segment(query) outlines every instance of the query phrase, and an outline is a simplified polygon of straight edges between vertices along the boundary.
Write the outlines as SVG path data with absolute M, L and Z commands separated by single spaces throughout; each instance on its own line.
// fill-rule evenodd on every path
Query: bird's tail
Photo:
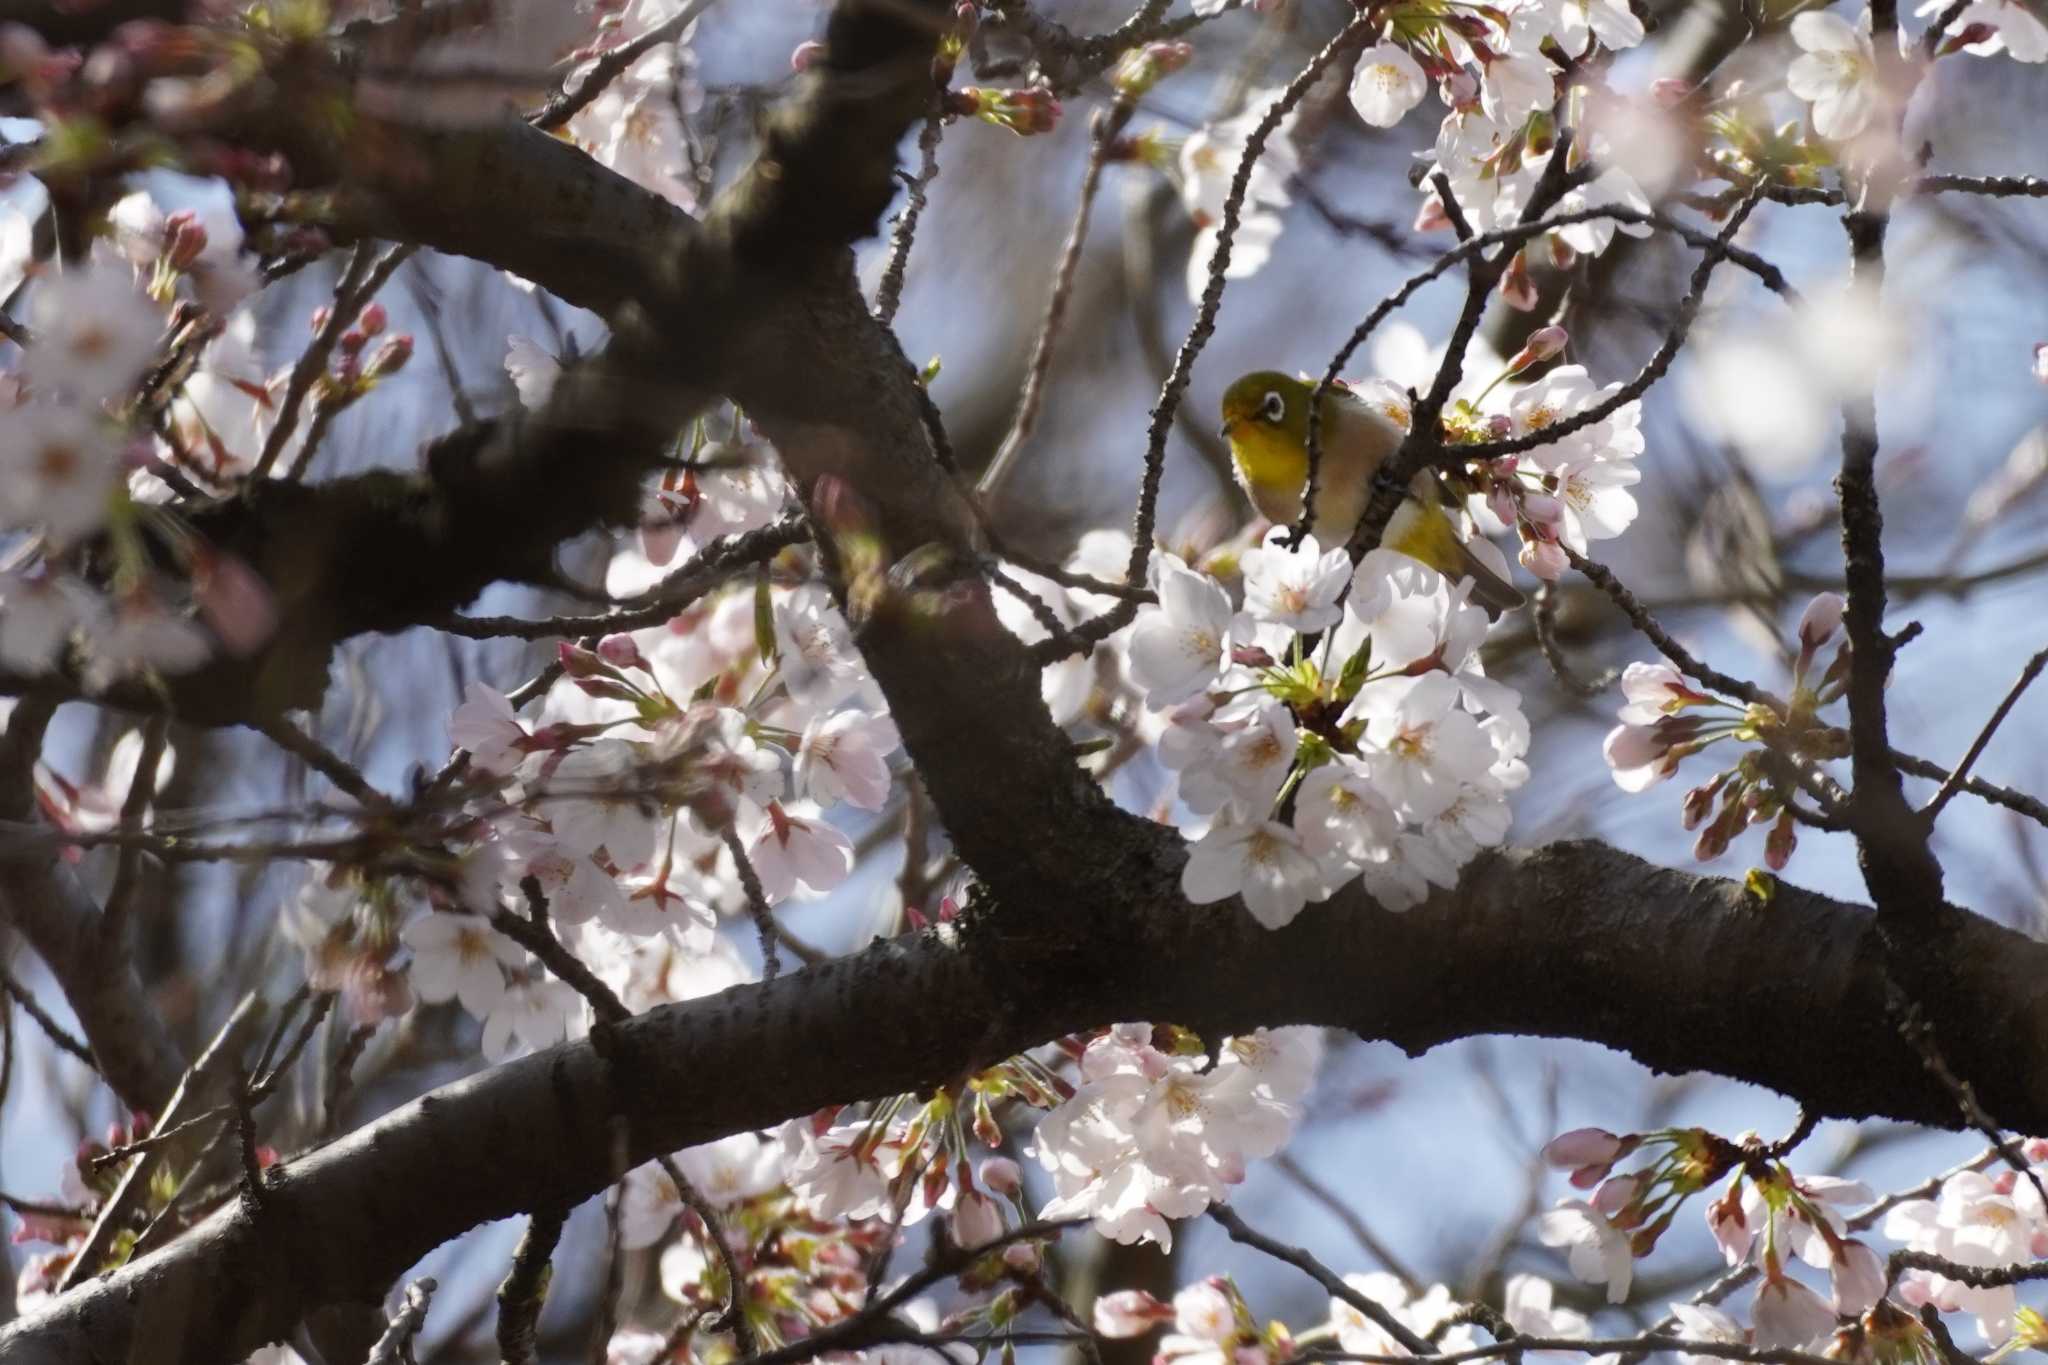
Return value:
M 1493 619 L 1525 603 L 1524 595 L 1474 553 L 1442 506 L 1440 489 L 1426 473 L 1416 481 L 1430 480 L 1426 486 L 1414 488 L 1388 528 L 1382 543 L 1455 579 L 1470 577 L 1474 584 L 1470 600 L 1483 607 Z

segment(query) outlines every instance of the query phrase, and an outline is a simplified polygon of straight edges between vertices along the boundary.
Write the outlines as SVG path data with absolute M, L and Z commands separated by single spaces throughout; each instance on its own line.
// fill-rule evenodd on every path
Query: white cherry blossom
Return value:
M 1193 847 L 1181 877 L 1182 892 L 1194 904 L 1206 904 L 1238 894 L 1252 915 L 1268 928 L 1280 928 L 1292 920 L 1308 902 L 1326 897 L 1324 872 L 1293 829 L 1270 820 L 1253 820 L 1240 824 L 1218 822 Z
M 879 810 L 887 800 L 892 782 L 887 757 L 900 743 L 895 727 L 889 717 L 851 709 L 814 717 L 805 728 L 797 750 L 795 777 L 799 793 L 825 807 L 843 800 L 864 810 Z
M 1242 562 L 1246 611 L 1259 620 L 1284 626 L 1295 632 L 1312 633 L 1334 625 L 1342 615 L 1338 601 L 1354 571 L 1342 546 L 1324 552 L 1313 535 L 1304 537 L 1299 547 L 1288 550 L 1289 528 L 1275 527 L 1267 535 L 1265 545 L 1245 552 Z
M 1427 79 L 1421 67 L 1406 49 L 1396 44 L 1383 41 L 1362 54 L 1355 69 L 1349 92 L 1353 107 L 1367 124 L 1380 128 L 1392 128 L 1424 98 L 1428 88 Z
M 1791 24 L 1791 35 L 1803 53 L 1787 68 L 1786 81 L 1791 93 L 1812 105 L 1814 128 L 1822 137 L 1838 141 L 1855 138 L 1869 125 L 1879 106 L 1875 58 L 1870 33 L 1836 14 L 1822 9 L 1796 15 Z
M 789 814 L 779 804 L 771 803 L 761 826 L 749 845 L 749 857 L 769 902 L 779 902 L 790 896 L 800 885 L 813 894 L 822 894 L 838 886 L 851 871 L 855 854 L 847 836 L 828 822 Z
M 423 1002 L 432 1004 L 456 998 L 473 1017 L 485 1019 L 500 1007 L 506 988 L 504 968 L 521 968 L 526 958 L 524 950 L 492 929 L 487 921 L 475 915 L 432 912 L 415 917 L 400 930 L 400 937 L 412 950 L 411 980 L 415 991 Z
M 1214 579 L 1190 569 L 1176 556 L 1162 553 L 1153 557 L 1158 607 L 1141 610 L 1130 644 L 1129 665 L 1132 679 L 1146 694 L 1146 704 L 1156 709 L 1186 700 L 1215 680 L 1226 658 L 1233 612 L 1228 596 Z

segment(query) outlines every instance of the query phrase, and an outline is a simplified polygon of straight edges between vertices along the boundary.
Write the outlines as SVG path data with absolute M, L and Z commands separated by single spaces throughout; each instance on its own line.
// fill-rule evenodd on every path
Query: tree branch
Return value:
M 1101 889 L 1083 913 L 1072 966 L 1020 957 L 1004 917 L 977 911 L 955 927 L 879 943 L 858 955 L 632 1018 L 590 1039 L 492 1069 L 437 1091 L 273 1173 L 261 1215 L 234 1203 L 168 1249 L 61 1299 L 0 1335 L 0 1355 L 35 1365 L 122 1357 L 146 1333 L 165 1362 L 237 1359 L 323 1302 L 373 1298 L 424 1251 L 472 1226 L 552 1201 L 573 1205 L 615 1179 L 615 1131 L 630 1162 L 838 1103 L 902 1093 L 1078 1030 L 1130 1019 L 1174 1019 L 1214 1037 L 1260 1025 L 1316 1022 L 1419 1051 L 1474 1032 L 1573 1036 L 1624 1048 L 1659 1071 L 1709 1070 L 1794 1094 L 1816 1117 L 1882 1115 L 1946 1126 L 1958 1121 L 1952 1099 L 1887 1023 L 1880 952 L 1868 910 L 1782 886 L 1768 915 L 1757 914 L 1739 883 L 1658 868 L 1599 844 L 1573 843 L 1479 859 L 1456 892 L 1403 915 L 1377 911 L 1355 890 L 1270 933 L 1233 907 L 1187 908 L 1172 882 L 1179 840 L 1135 817 L 1117 817 L 1129 839 L 1151 845 L 1160 875 Z M 2024 1131 L 2048 1128 L 2048 1003 L 2035 986 L 2048 970 L 2048 948 L 1974 916 L 1936 907 L 1940 961 L 1962 1026 L 1948 1036 L 1956 1069 L 1979 1079 L 1983 1105 L 2001 1124 Z M 871 1022 L 898 1012 L 916 999 L 922 1027 L 877 1034 Z M 1802 1020 L 1800 1046 L 1785 1047 L 1781 1020 Z

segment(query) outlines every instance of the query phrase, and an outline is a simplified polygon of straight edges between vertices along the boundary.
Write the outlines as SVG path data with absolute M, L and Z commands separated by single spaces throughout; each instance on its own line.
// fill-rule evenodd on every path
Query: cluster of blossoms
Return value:
M 1433 885 L 1448 886 L 1479 848 L 1500 843 L 1509 822 L 1506 794 L 1526 781 L 1528 729 L 1515 692 L 1484 675 L 1476 649 L 1488 626 L 1485 612 L 1467 602 L 1470 588 L 1393 551 L 1373 551 L 1354 569 L 1342 549 L 1324 551 L 1311 536 L 1289 549 L 1284 527 L 1242 557 L 1243 606 L 1235 605 L 1222 583 L 1167 553 L 1154 558 L 1158 607 L 1141 613 L 1129 644 L 1130 676 L 1155 711 L 1169 708 L 1158 743 L 1161 760 L 1178 773 L 1180 802 L 1209 822 L 1184 871 L 1183 891 L 1198 904 L 1240 895 L 1260 922 L 1276 928 L 1357 878 L 1389 909 L 1415 905 Z
M 87 680 L 97 687 L 141 669 L 188 671 L 212 655 L 214 636 L 190 614 L 191 603 L 224 628 L 223 637 L 242 641 L 268 624 L 239 619 L 233 587 L 223 593 L 210 570 L 224 558 L 188 536 L 160 537 L 183 553 L 190 581 L 177 584 L 154 564 L 143 509 L 131 502 L 126 489 L 129 467 L 148 458 L 148 442 L 133 437 L 135 387 L 159 355 L 168 316 L 130 264 L 109 250 L 61 272 L 39 273 L 27 283 L 27 335 L 12 370 L 0 375 L 0 532 L 25 533 L 0 578 L 0 665 L 17 672 L 42 672 L 65 663 L 75 642 Z M 81 546 L 105 533 L 116 565 L 111 592 L 101 592 L 73 570 Z M 155 269 L 168 270 L 207 234 L 188 220 Z M 237 588 L 248 575 L 229 570 Z
M 1850 647 L 1840 628 L 1846 603 L 1837 593 L 1820 593 L 1809 603 L 1798 625 L 1789 701 L 1766 694 L 1747 704 L 1723 699 L 1690 685 L 1675 667 L 1665 663 L 1631 663 L 1620 683 L 1627 701 L 1602 748 L 1615 781 L 1624 791 L 1640 792 L 1673 776 L 1681 760 L 1725 739 L 1750 746 L 1736 762 L 1687 792 L 1682 808 L 1684 828 L 1699 831 L 1693 852 L 1702 861 L 1720 856 L 1746 828 L 1768 824 L 1764 860 L 1773 871 L 1782 870 L 1797 845 L 1797 826 L 1792 808 L 1794 765 L 1818 764 L 1848 756 L 1848 732 L 1819 718 L 1819 712 L 1844 696 L 1850 672 Z M 1817 668 L 1823 653 L 1839 639 L 1839 645 L 1824 668 Z
M 865 1299 L 867 1267 L 896 1232 L 880 1217 L 821 1216 L 787 1182 L 794 1124 L 780 1137 L 743 1133 L 674 1154 L 671 1162 L 718 1218 L 716 1230 L 744 1281 L 740 1294 L 731 1297 L 726 1260 L 709 1242 L 713 1233 L 660 1163 L 650 1162 L 626 1174 L 618 1205 L 618 1244 L 627 1251 L 659 1247 L 658 1278 L 663 1293 L 694 1313 L 692 1331 L 680 1341 L 628 1327 L 612 1342 L 613 1358 L 688 1359 L 706 1352 L 707 1318 L 733 1297 L 759 1340 L 777 1346 L 856 1312 Z
M 1880 1220 L 1884 1237 L 1966 1271 L 1994 1270 L 2036 1260 L 2048 1249 L 2048 1212 L 2036 1184 L 2048 1171 L 2048 1141 L 2030 1140 L 2023 1147 L 2029 1171 L 1965 1169 L 1945 1179 L 1936 1198 L 1878 1202 L 1864 1183 L 1791 1171 L 1775 1151 L 1752 1136 L 1735 1143 L 1700 1129 L 1670 1129 L 1620 1135 L 1588 1127 L 1563 1134 L 1546 1146 L 1543 1156 L 1589 1197 L 1561 1200 L 1539 1226 L 1544 1242 L 1565 1249 L 1574 1275 L 1607 1286 L 1610 1303 L 1627 1300 L 1635 1260 L 1649 1254 L 1685 1200 L 1726 1176 L 1727 1184 L 1703 1206 L 1707 1227 L 1730 1267 L 1754 1266 L 1758 1281 L 1746 1327 L 1720 1308 L 1688 1304 L 1674 1309 L 1687 1336 L 1711 1341 L 1822 1352 L 1836 1359 L 1933 1362 L 1943 1354 L 1912 1310 L 1930 1304 L 1942 1313 L 1969 1312 L 1984 1340 L 2002 1345 L 1998 1355 L 2043 1341 L 2039 1315 L 2017 1304 L 2013 1286 L 1976 1287 L 1937 1270 L 1907 1269 L 1893 1286 L 1884 1258 L 1860 1233 Z M 1794 1261 L 1826 1274 L 1828 1292 L 1823 1295 L 1790 1274 Z M 1655 1154 L 1647 1166 L 1618 1175 L 1615 1166 L 1638 1153 Z
M 1463 220 L 1480 233 L 1520 223 L 1562 142 L 1572 177 L 1548 210 L 1560 214 L 1609 207 L 1647 213 L 1648 195 L 1702 169 L 1740 185 L 1768 179 L 1809 186 L 1846 152 L 1863 162 L 1886 152 L 1895 98 L 1881 81 L 1867 13 L 1860 26 L 1825 10 L 1796 15 L 1789 28 L 1800 53 L 1774 84 L 1736 78 L 1721 91 L 1702 91 L 1678 80 L 1654 80 L 1643 96 L 1624 95 L 1607 84 L 1605 57 L 1638 46 L 1646 31 L 1629 0 L 1515 0 L 1502 6 L 1415 2 L 1382 9 L 1380 36 L 1351 66 L 1350 100 L 1359 117 L 1375 128 L 1397 126 L 1435 87 L 1444 108 L 1417 230 L 1450 227 L 1441 185 L 1447 185 Z M 1188 270 L 1189 297 L 1198 299 L 1206 284 L 1225 196 L 1249 140 L 1280 94 L 1261 91 L 1178 146 L 1155 132 L 1132 140 L 1124 153 L 1174 174 L 1198 231 Z M 2048 60 L 2048 24 L 2022 0 L 1979 0 L 1948 16 L 1942 0 L 1929 0 L 1916 13 L 1947 22 L 1932 55 L 2006 53 L 2023 62 Z M 1226 275 L 1246 277 L 1265 264 L 1279 235 L 1299 157 L 1290 140 L 1291 112 L 1266 143 L 1247 192 Z M 1644 222 L 1595 218 L 1564 225 L 1520 245 L 1501 284 L 1502 297 L 1519 308 L 1535 307 L 1532 263 L 1568 268 L 1576 257 L 1603 253 L 1617 232 L 1647 234 Z M 1776 121 L 1772 97 L 1782 93 L 1804 110 L 1810 131 Z M 1913 60 L 1920 46 L 1898 33 L 1901 60 Z
M 1621 386 L 1596 387 L 1582 365 L 1563 365 L 1512 391 L 1504 413 L 1489 413 L 1481 406 L 1459 402 L 1449 419 L 1469 439 L 1539 439 L 1551 426 L 1580 417 L 1576 428 L 1523 454 L 1486 462 L 1468 477 L 1478 489 L 1483 513 L 1514 529 L 1521 542 L 1520 563 L 1540 578 L 1557 582 L 1569 564 L 1566 549 L 1586 556 L 1593 541 L 1618 537 L 1633 521 L 1639 508 L 1629 489 L 1641 478 L 1634 461 L 1643 453 L 1639 402 L 1611 403 Z M 1544 335 L 1559 329 L 1542 329 L 1510 364 L 1510 368 L 1538 359 L 1563 339 Z M 1587 422 L 1581 416 L 1611 406 L 1612 412 Z
M 1321 1056 L 1319 1036 L 1308 1028 L 1269 1030 L 1226 1040 L 1211 1065 L 1196 1041 L 1173 1031 L 1139 1025 L 1116 1028 L 1090 1043 L 1079 1057 L 1081 1084 L 1070 1099 L 1040 1122 L 1034 1142 L 1038 1160 L 1052 1175 L 1057 1196 L 1041 1211 L 1042 1218 L 1093 1217 L 1097 1230 L 1119 1242 L 1148 1241 L 1171 1247 L 1168 1219 L 1190 1217 L 1226 1197 L 1229 1188 L 1243 1179 L 1248 1160 L 1270 1155 L 1283 1146 L 1297 1118 Z
M 349 994 L 367 1018 L 407 1007 L 390 989 L 400 946 L 410 949 L 410 987 L 428 1003 L 454 999 L 484 1022 L 485 1052 L 493 1058 L 557 1041 L 580 1024 L 582 1002 L 488 924 L 493 912 L 538 900 L 569 947 L 632 1002 L 676 998 L 674 986 L 635 987 L 647 970 L 664 980 L 703 967 L 709 990 L 733 980 L 731 951 L 716 934 L 719 915 L 744 909 L 749 871 L 769 905 L 825 895 L 847 878 L 854 860 L 851 841 L 824 813 L 836 805 L 877 812 L 890 798 L 896 735 L 827 592 L 809 583 L 771 589 L 764 579 L 759 592 L 729 591 L 662 625 L 559 650 L 561 681 L 547 694 L 536 722 L 522 721 L 505 695 L 475 682 L 449 722 L 451 738 L 468 756 L 458 862 L 433 885 L 430 906 L 357 869 L 311 880 L 302 903 L 303 937 L 323 981 L 355 983 Z
M 1276 1319 L 1260 1327 L 1236 1284 L 1226 1277 L 1211 1277 L 1184 1287 L 1166 1304 L 1143 1290 L 1121 1290 L 1099 1297 L 1093 1309 L 1093 1325 L 1099 1334 L 1114 1339 L 1133 1338 L 1164 1324 L 1172 1328 L 1161 1340 L 1154 1361 L 1176 1365 L 1279 1365 L 1304 1353 L 1334 1350 L 1352 1356 L 1401 1357 L 1413 1354 L 1400 1338 L 1361 1311 L 1351 1298 L 1332 1295 L 1327 1320 L 1297 1332 Z M 1419 1292 L 1392 1273 L 1346 1274 L 1345 1287 L 1376 1305 L 1411 1337 L 1429 1341 L 1436 1350 L 1450 1355 L 1479 1345 L 1470 1316 L 1441 1283 Z M 1500 1317 L 1520 1335 L 1557 1339 L 1589 1339 L 1593 1334 L 1588 1318 L 1572 1310 L 1554 1306 L 1554 1287 L 1541 1277 L 1518 1273 L 1505 1282 Z

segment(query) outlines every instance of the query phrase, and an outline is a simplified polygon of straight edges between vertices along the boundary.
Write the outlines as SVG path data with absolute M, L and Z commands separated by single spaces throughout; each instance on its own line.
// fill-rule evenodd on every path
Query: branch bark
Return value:
M 613 1135 L 623 1132 L 628 1162 L 845 1102 L 908 1091 L 1075 1030 L 1131 1019 L 1174 1019 L 1214 1037 L 1260 1025 L 1313 1022 L 1395 1042 L 1412 1053 L 1476 1032 L 1570 1036 L 1616 1045 L 1659 1071 L 1711 1070 L 1795 1094 L 1817 1115 L 1955 1123 L 1954 1102 L 1887 1022 L 1880 950 L 1870 912 L 1785 886 L 1762 908 L 1736 882 L 1662 869 L 1597 843 L 1569 843 L 1479 860 L 1458 890 L 1405 915 L 1381 912 L 1354 891 L 1271 933 L 1231 906 L 1192 910 L 1165 884 L 1127 886 L 1121 905 L 1088 905 L 1097 929 L 1076 945 L 1081 970 L 1019 960 L 1002 914 L 980 909 L 957 927 L 880 943 L 858 955 L 597 1028 L 588 1039 L 465 1078 L 275 1172 L 261 1207 L 238 1201 L 167 1249 L 69 1295 L 0 1334 L 0 1356 L 31 1365 L 126 1360 L 137 1341 L 151 1342 L 151 1359 L 195 1364 L 237 1359 L 324 1303 L 371 1300 L 427 1250 L 470 1227 L 551 1201 L 573 1205 L 615 1178 Z M 1944 968 L 1968 1027 L 1952 1034 L 1956 1067 L 1979 1080 L 1985 1105 L 2005 1124 L 2026 1132 L 2048 1127 L 2048 948 L 1966 913 L 1937 910 L 1949 919 Z M 1179 840 L 1126 815 L 1132 842 L 1153 847 L 1166 877 Z M 875 1029 L 915 1009 L 916 1029 Z

